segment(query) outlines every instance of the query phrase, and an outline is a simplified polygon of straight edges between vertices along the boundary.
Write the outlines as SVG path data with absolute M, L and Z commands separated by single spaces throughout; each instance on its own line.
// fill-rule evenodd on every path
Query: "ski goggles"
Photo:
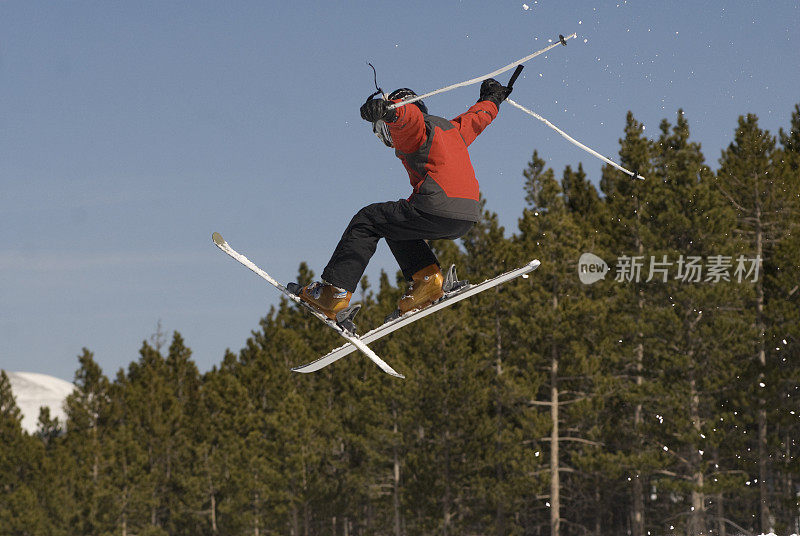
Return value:
M 373 132 L 376 136 L 380 140 L 388 147 L 393 147 L 393 144 L 390 132 L 386 123 L 382 120 L 377 120 L 373 125 Z

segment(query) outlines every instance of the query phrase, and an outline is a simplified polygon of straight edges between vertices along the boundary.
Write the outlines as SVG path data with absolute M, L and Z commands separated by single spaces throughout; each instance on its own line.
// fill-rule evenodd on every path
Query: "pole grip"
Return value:
M 510 90 L 512 88 L 514 83 L 520 74 L 524 67 L 525 66 L 521 64 L 516 67 L 516 68 L 514 72 L 511 77 L 507 86 Z

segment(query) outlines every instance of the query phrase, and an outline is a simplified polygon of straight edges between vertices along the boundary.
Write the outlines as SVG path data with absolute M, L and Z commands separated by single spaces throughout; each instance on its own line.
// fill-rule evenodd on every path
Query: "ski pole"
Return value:
M 578 35 L 574 33 L 568 36 L 559 35 L 559 40 L 540 50 L 513 62 L 506 66 L 481 76 L 435 90 L 425 94 L 413 97 L 409 99 L 393 104 L 387 108 L 391 110 L 426 98 L 458 88 L 463 87 L 477 83 L 489 78 L 493 78 L 535 57 L 547 52 L 560 44 L 565 46 L 567 40 L 574 38 Z M 512 80 L 516 78 L 512 76 Z
M 507 97 L 506 102 L 537 119 L 558 133 L 573 144 L 619 170 L 629 175 L 635 179 L 646 180 L 643 176 L 639 175 L 636 171 L 633 172 L 628 170 L 611 160 L 576 140 L 563 131 L 546 119 L 534 112 L 517 103 Z

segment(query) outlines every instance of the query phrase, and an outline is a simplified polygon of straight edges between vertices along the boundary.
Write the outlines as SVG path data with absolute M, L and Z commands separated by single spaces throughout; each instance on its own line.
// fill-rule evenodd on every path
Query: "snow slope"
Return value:
M 47 406 L 50 410 L 51 417 L 57 417 L 62 425 L 66 422 L 66 415 L 63 408 L 63 404 L 66 398 L 74 389 L 74 384 L 58 378 L 43 374 L 23 372 L 12 372 L 6 371 L 16 403 L 23 415 L 22 427 L 30 433 L 36 432 L 37 423 L 41 406 Z

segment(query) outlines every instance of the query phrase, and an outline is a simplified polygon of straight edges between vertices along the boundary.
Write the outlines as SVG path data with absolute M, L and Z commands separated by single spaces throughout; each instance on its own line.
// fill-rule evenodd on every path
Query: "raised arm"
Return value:
M 470 145 L 475 139 L 498 115 L 498 106 L 491 101 L 485 100 L 478 102 L 470 107 L 468 111 L 460 115 L 451 121 L 458 129 L 466 145 Z
M 503 86 L 498 82 L 491 78 L 483 81 L 480 90 L 480 96 L 478 102 L 465 113 L 451 121 L 458 127 L 465 144 L 470 145 L 474 140 L 496 117 L 499 112 L 500 103 L 511 93 L 513 82 L 521 69 L 518 68 L 511 80 L 508 87 Z

